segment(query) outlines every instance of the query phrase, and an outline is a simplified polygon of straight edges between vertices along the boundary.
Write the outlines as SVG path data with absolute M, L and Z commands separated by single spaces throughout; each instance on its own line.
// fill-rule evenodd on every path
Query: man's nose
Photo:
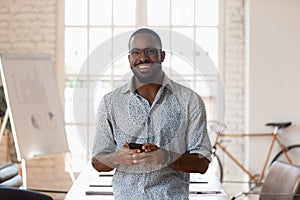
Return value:
M 148 55 L 144 52 L 146 51 L 141 51 L 141 53 L 139 57 L 139 60 L 143 62 L 149 59 Z

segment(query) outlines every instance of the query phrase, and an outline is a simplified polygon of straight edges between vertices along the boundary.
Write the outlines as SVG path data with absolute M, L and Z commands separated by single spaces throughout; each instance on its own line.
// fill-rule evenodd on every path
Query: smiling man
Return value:
M 150 84 L 155 82 L 159 83 L 162 81 L 163 75 L 161 64 L 164 60 L 165 56 L 165 53 L 162 49 L 160 40 L 156 38 L 155 34 L 150 37 L 148 32 L 143 34 L 135 34 L 130 38 L 129 43 L 130 55 L 129 53 L 128 57 L 130 64 L 130 66 L 135 76 L 137 81 L 141 84 L 145 84 L 149 83 Z M 143 30 L 145 29 L 142 29 L 139 31 Z
M 104 96 L 100 104 L 97 115 L 97 127 L 94 146 L 92 164 L 97 171 L 109 171 L 116 169 L 113 179 L 114 195 L 116 199 L 188 199 L 189 193 L 189 172 L 205 173 L 211 159 L 211 147 L 206 128 L 206 114 L 204 104 L 200 96 L 193 91 L 169 79 L 167 75 L 163 72 L 161 64 L 165 58 L 165 53 L 162 49 L 162 44 L 159 35 L 150 29 L 143 28 L 134 32 L 129 40 L 129 53 L 128 58 L 131 69 L 134 75 L 128 83 Z

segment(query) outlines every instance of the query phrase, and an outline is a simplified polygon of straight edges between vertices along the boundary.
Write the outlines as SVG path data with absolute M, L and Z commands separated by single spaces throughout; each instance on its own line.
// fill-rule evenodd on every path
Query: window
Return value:
M 206 104 L 209 117 L 212 113 L 212 103 L 215 102 L 216 93 L 207 90 L 207 84 L 217 92 L 217 77 L 213 74 L 204 74 L 206 82 L 193 66 L 195 60 L 190 61 L 181 56 L 180 52 L 176 53 L 172 44 L 176 43 L 176 34 L 181 34 L 190 41 L 194 41 L 201 46 L 217 68 L 219 65 L 219 54 L 220 44 L 219 33 L 220 29 L 219 22 L 219 0 L 141 0 L 66 0 L 65 5 L 65 112 L 66 128 L 71 152 L 80 154 L 90 152 L 92 148 L 95 129 L 95 110 L 102 96 L 106 93 L 112 90 L 124 82 L 124 75 L 130 71 L 127 59 L 127 54 L 123 54 L 115 57 L 114 52 L 114 48 L 118 42 L 115 38 L 120 34 L 129 31 L 133 31 L 139 27 L 146 27 L 168 31 L 167 42 L 169 45 L 167 51 L 167 56 L 164 65 L 169 67 L 174 72 L 172 79 L 179 75 L 185 82 L 202 96 Z M 92 65 L 95 65 L 87 58 L 101 45 L 109 40 L 108 45 L 112 45 L 112 52 L 109 52 L 105 58 L 111 61 L 105 73 L 101 75 L 101 90 L 96 94 L 90 89 L 99 83 L 99 74 Z M 73 104 L 74 100 L 73 95 L 74 90 L 80 91 L 80 96 L 76 97 L 77 104 L 75 109 L 79 110 L 80 117 L 75 120 Z M 191 49 L 195 54 L 199 53 L 195 49 Z M 97 102 L 93 102 L 94 98 L 97 98 Z

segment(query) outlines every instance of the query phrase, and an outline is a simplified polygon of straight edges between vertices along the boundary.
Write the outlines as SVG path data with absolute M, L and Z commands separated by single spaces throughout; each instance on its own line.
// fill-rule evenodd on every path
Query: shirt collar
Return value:
M 135 93 L 134 80 L 134 76 L 133 76 L 121 92 L 123 93 L 132 92 L 130 93 Z M 163 89 L 164 87 L 172 91 L 173 89 L 173 85 L 171 79 L 164 73 L 163 81 L 162 85 Z

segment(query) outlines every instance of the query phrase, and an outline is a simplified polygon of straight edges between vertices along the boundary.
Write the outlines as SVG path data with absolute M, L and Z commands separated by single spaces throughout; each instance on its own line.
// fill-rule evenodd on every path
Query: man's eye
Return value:
M 131 55 L 139 55 L 140 54 L 139 51 L 133 51 L 132 50 Z
M 154 49 L 149 49 L 147 50 L 148 54 L 148 55 L 152 55 L 156 54 L 156 50 Z

